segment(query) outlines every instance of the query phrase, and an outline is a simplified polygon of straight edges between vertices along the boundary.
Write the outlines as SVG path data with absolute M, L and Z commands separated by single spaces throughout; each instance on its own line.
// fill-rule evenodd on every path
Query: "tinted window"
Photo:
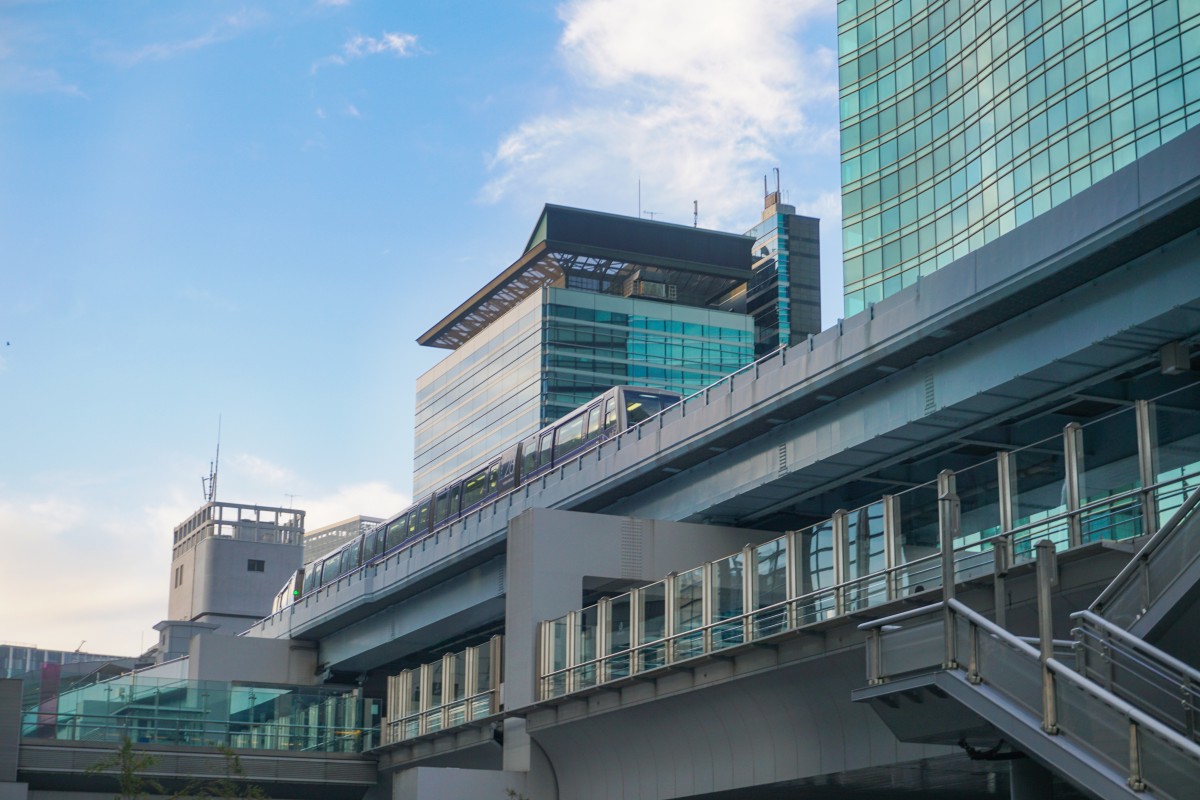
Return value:
M 630 391 L 625 391 L 625 397 L 627 426 L 632 426 L 658 413 L 665 408 L 678 402 L 677 398 L 667 395 L 662 395 Z
M 584 425 L 586 415 L 580 414 L 559 426 L 556 431 L 554 450 L 554 458 L 558 460 L 582 444 L 584 440 Z
M 589 412 L 588 417 L 587 432 L 586 434 L 588 439 L 594 438 L 600 433 L 601 417 L 601 409 L 599 405 L 595 405 Z

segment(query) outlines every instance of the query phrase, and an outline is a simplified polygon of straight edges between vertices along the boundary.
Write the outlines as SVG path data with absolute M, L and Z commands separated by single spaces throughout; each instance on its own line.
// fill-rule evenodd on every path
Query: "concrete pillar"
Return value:
M 1037 762 L 1030 758 L 1021 758 L 1010 761 L 1010 800 L 1049 800 L 1054 797 L 1053 786 L 1053 777 L 1051 772 Z

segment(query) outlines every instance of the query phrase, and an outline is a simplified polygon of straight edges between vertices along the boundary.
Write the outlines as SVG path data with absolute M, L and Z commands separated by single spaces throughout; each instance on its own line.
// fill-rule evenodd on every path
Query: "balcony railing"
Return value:
M 486 643 L 457 652 L 445 654 L 442 658 L 388 678 L 387 714 L 383 726 L 383 745 L 395 744 L 475 722 L 499 713 L 502 653 L 502 636 L 494 636 Z
M 680 573 L 672 573 L 660 581 L 539 624 L 538 698 L 547 700 L 823 622 L 909 596 L 939 589 L 948 562 L 958 583 L 988 574 L 1003 577 L 1012 566 L 1032 560 L 1036 542 L 1047 539 L 1059 550 L 1094 542 L 1136 537 L 1157 529 L 1200 483 L 1200 428 L 1191 414 L 1172 408 L 1169 395 L 1082 424 L 1068 423 L 1061 435 L 993 458 L 959 472 L 943 471 L 937 479 L 853 510 L 835 512 L 830 519 Z M 943 540 L 954 543 L 947 559 L 940 545 Z

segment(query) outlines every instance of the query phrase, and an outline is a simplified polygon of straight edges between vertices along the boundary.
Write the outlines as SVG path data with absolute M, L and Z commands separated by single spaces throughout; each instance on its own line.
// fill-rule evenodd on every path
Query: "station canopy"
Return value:
M 577 288 L 608 294 L 629 294 L 630 281 L 644 281 L 671 288 L 671 300 L 681 304 L 705 307 L 750 278 L 753 240 L 749 236 L 546 204 L 521 257 L 418 339 L 420 345 L 456 349 L 528 296 L 549 285 Z

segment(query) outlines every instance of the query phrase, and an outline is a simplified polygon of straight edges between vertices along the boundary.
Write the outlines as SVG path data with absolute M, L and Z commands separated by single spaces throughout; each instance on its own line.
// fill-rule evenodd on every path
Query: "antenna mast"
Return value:
M 219 414 L 218 423 L 218 432 L 216 448 L 216 453 L 214 461 L 210 462 L 210 473 L 208 479 L 202 478 L 202 487 L 206 502 L 211 502 L 215 501 L 217 488 L 217 481 L 219 465 L 219 454 L 221 431 L 221 418 Z
M 694 210 L 694 219 L 693 226 L 694 228 L 698 227 L 698 200 L 693 200 Z

